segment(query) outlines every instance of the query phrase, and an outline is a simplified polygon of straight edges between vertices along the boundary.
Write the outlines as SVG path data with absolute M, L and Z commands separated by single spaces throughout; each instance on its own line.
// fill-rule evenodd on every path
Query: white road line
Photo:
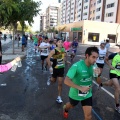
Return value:
M 102 90 L 104 91 L 113 98 L 114 98 L 114 95 L 105 89 L 106 88 L 101 87 Z M 94 80 L 93 82 L 94 84 L 98 86 L 99 86 Z

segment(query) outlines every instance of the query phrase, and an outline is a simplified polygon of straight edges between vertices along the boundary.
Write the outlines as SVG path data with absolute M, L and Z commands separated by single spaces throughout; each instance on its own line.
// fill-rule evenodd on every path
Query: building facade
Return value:
M 60 3 L 56 4 L 52 4 L 47 7 L 46 12 L 46 29 L 48 29 L 56 26 L 61 22 L 60 18 L 61 20 L 60 15 L 61 14 L 60 7 Z
M 46 29 L 46 15 L 47 14 L 43 13 L 41 14 L 40 15 L 40 32 L 47 30 Z
M 63 0 L 61 10 L 61 24 L 65 24 L 72 23 L 77 21 L 88 20 L 98 21 L 105 22 L 116 23 L 120 23 L 120 0 Z
M 57 26 L 59 29 L 59 27 L 63 27 L 66 26 L 66 28 L 63 32 L 65 36 L 61 36 L 61 37 L 65 37 L 65 38 L 69 37 L 71 41 L 74 40 L 75 36 L 77 38 L 79 42 L 86 44 L 92 44 L 96 45 L 100 43 L 100 41 L 102 41 L 106 39 L 107 38 L 109 38 L 111 44 L 115 44 L 120 42 L 120 24 L 116 23 L 102 22 L 98 21 L 84 20 L 82 21 L 70 23 L 65 25 Z

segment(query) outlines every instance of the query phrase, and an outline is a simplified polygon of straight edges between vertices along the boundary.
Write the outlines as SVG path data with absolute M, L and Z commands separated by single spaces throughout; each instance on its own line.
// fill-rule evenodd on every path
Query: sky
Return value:
M 41 13 L 44 12 L 48 6 L 49 4 L 53 3 L 57 3 L 59 1 L 57 0 L 33 0 L 36 1 L 41 1 L 42 2 L 42 6 L 41 4 L 40 9 L 41 9 L 43 10 L 39 12 Z M 34 17 L 34 22 L 32 26 L 32 30 L 35 31 L 39 30 L 37 31 L 39 31 L 40 29 L 39 25 L 40 27 L 40 16 L 39 15 L 36 17 Z

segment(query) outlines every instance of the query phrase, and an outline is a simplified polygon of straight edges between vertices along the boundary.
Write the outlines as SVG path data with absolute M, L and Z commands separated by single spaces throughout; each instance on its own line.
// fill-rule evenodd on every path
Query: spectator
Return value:
M 24 48 L 26 43 L 26 39 L 25 34 L 23 34 L 22 39 L 22 52 L 24 52 Z

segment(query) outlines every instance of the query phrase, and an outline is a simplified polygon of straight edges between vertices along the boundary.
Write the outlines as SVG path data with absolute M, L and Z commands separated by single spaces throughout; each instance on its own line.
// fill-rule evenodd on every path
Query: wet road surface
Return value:
M 69 87 L 63 84 L 63 91 L 62 96 L 63 102 L 62 104 L 58 104 L 56 103 L 57 93 L 57 82 L 54 84 L 49 86 L 48 87 L 46 83 L 49 76 L 49 72 L 47 71 L 43 71 L 43 73 L 41 69 L 40 58 L 39 53 L 34 54 L 34 47 L 32 43 L 28 43 L 28 49 L 26 58 L 22 61 L 22 66 L 21 68 L 17 68 L 16 72 L 9 71 L 0 76 L 0 84 L 5 83 L 8 85 L 6 86 L 0 86 L 0 120 L 64 120 L 63 115 L 62 117 L 63 111 L 63 106 L 67 101 L 68 103 L 68 97 Z M 91 120 L 120 120 L 120 114 L 115 111 L 114 108 L 114 99 L 102 89 L 98 90 L 98 87 L 93 82 L 93 109 L 92 113 L 93 115 L 93 119 Z M 69 116 L 68 120 L 84 120 L 83 111 L 81 108 L 81 104 L 79 103 L 75 108 L 70 110 L 69 112 Z M 87 47 L 88 46 L 85 46 L 81 45 L 79 49 L 76 57 L 74 61 L 75 62 L 84 57 L 84 52 Z M 109 80 L 108 79 L 109 68 L 105 64 L 103 75 L 103 81 Z M 106 87 L 104 88 L 112 94 L 114 94 L 114 88 Z M 65 72 L 65 74 L 70 67 L 71 66 L 68 66 L 70 65 L 66 66 Z

